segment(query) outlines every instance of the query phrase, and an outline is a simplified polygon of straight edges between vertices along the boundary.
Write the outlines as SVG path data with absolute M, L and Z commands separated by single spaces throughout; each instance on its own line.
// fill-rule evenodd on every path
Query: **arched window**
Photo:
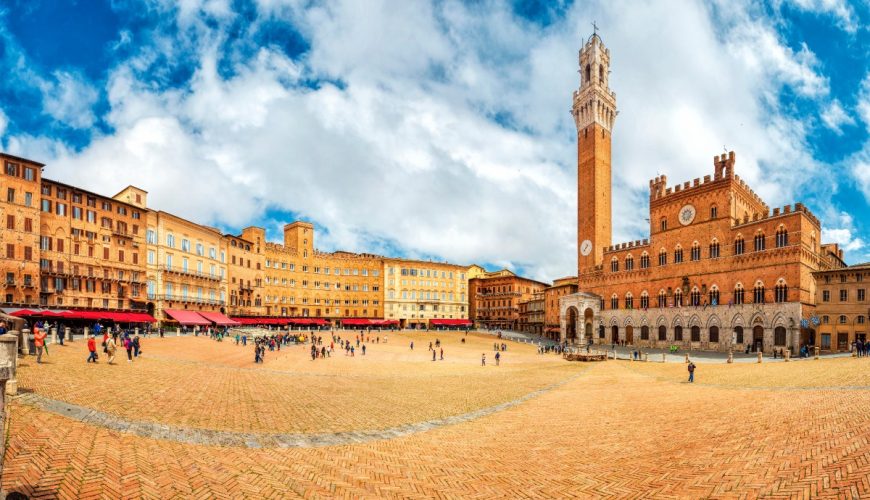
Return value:
M 657 301 L 657 307 L 661 308 L 667 306 L 667 298 L 666 293 L 664 290 L 660 290 L 658 294 Z
M 776 247 L 778 248 L 788 246 L 788 232 L 784 226 L 780 226 L 776 233 L 775 238 Z
M 765 250 L 765 237 L 764 233 L 759 231 L 754 238 L 754 250 L 756 252 Z
M 699 243 L 696 241 L 697 242 L 693 242 L 691 250 L 691 259 L 692 261 L 696 261 L 700 260 L 701 256 L 700 247 Z
M 711 326 L 709 329 L 709 342 L 714 343 L 718 343 L 719 341 L 719 327 L 717 326 Z
M 646 324 L 641 327 L 641 340 L 649 340 L 649 328 Z
M 691 340 L 693 342 L 700 342 L 700 327 L 698 326 L 692 326 L 690 330 Z
M 648 291 L 644 290 L 641 295 L 640 300 L 640 307 L 645 310 L 649 308 L 649 296 Z
M 628 292 L 625 297 L 625 308 L 628 309 L 633 309 L 633 296 L 631 292 Z
M 710 219 L 716 219 L 718 215 L 718 209 L 716 205 L 715 204 L 710 207 Z
M 667 253 L 665 249 L 664 248 L 660 250 L 659 255 L 659 266 L 663 266 L 667 264 Z
M 718 286 L 714 284 L 711 287 L 708 293 L 708 303 L 713 306 L 719 305 L 719 290 Z
M 645 269 L 649 268 L 650 264 L 649 256 L 648 252 L 644 251 L 640 259 L 640 267 L 641 269 Z
M 603 83 L 604 81 L 604 69 L 602 65 L 600 65 L 598 66 L 599 72 L 599 83 Z
M 788 287 L 784 281 L 785 280 L 780 279 L 775 286 L 775 302 L 780 303 L 787 302 L 788 298 Z
M 714 238 L 710 244 L 709 247 L 709 258 L 718 258 L 720 255 L 720 247 L 717 239 Z
M 660 231 L 664 231 L 667 230 L 667 220 L 666 218 L 662 218 L 660 221 Z
M 760 304 L 765 303 L 765 289 L 764 284 L 760 282 L 756 282 L 753 292 L 753 303 Z
M 618 272 L 619 270 L 619 262 L 617 258 L 613 257 L 611 261 L 611 271 L 614 272 Z
M 736 338 L 735 340 L 737 344 L 741 344 L 744 342 L 743 335 L 744 337 L 743 327 L 741 326 L 736 326 L 734 329 L 735 336 Z
M 666 330 L 666 326 L 662 325 L 658 327 L 658 340 L 661 341 L 666 341 L 667 339 Z
M 589 64 L 587 64 L 585 70 L 585 83 L 587 83 L 587 84 L 591 82 L 591 68 Z
M 745 245 L 744 240 L 742 236 L 738 236 L 738 237 L 734 242 L 734 254 L 737 255 L 741 255 L 744 253 L 745 249 Z
M 611 298 L 611 310 L 615 310 L 619 308 L 618 300 L 618 296 L 614 293 Z
M 690 303 L 692 306 L 696 306 L 696 307 L 701 305 L 701 294 L 697 287 L 694 287 L 690 293 Z
M 733 295 L 733 304 L 738 305 L 744 304 L 744 288 L 741 283 L 737 283 L 734 290 Z
M 682 341 L 683 339 L 683 330 L 682 326 L 675 326 L 674 329 L 674 340 L 677 341 Z
M 626 257 L 625 262 L 625 270 L 628 271 L 632 271 L 633 269 L 634 264 L 634 260 L 632 256 L 630 255 Z
M 774 344 L 777 346 L 786 346 L 786 331 L 785 327 L 779 326 L 774 329 Z
M 681 263 L 683 260 L 683 251 L 680 245 L 678 245 L 674 252 L 674 263 Z
M 840 315 L 839 318 L 839 323 L 842 324 L 846 324 L 847 322 L 847 317 L 844 315 Z
M 674 293 L 674 305 L 675 307 L 679 307 L 683 305 L 683 301 L 682 292 L 679 288 Z

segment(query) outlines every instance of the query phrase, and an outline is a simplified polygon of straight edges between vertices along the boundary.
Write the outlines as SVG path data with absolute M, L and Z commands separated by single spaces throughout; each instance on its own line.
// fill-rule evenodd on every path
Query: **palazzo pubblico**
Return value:
M 842 266 L 842 252 L 834 245 L 820 244 L 821 222 L 801 203 L 771 209 L 735 172 L 737 155 L 733 152 L 714 157 L 710 174 L 670 187 L 664 174 L 649 181 L 649 239 L 617 244 L 611 242 L 611 135 L 616 115 L 616 96 L 608 86 L 610 54 L 599 37 L 594 34 L 579 51 L 581 86 L 573 95 L 573 113 L 578 135 L 578 293 L 562 297 L 559 304 L 561 340 L 570 344 L 626 343 L 642 347 L 678 346 L 706 350 L 789 350 L 795 354 L 801 345 L 813 343 L 819 322 L 816 316 L 816 282 L 813 273 Z

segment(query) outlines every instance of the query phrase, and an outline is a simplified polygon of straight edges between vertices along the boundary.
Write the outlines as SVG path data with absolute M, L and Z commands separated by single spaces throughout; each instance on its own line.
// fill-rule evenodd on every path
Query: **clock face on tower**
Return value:
M 587 256 L 591 253 L 592 249 L 592 245 L 590 240 L 587 239 L 582 242 L 580 247 L 580 251 L 582 256 Z
M 679 220 L 681 224 L 685 226 L 689 224 L 694 220 L 696 213 L 696 209 L 691 204 L 687 204 L 680 210 L 679 215 Z

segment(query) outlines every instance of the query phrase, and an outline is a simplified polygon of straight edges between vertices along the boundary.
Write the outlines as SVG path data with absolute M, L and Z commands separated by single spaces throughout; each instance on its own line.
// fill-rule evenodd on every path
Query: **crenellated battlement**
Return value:
M 627 249 L 631 249 L 645 247 L 649 247 L 649 239 L 644 239 L 642 240 L 636 240 L 631 242 L 627 242 L 609 246 L 604 249 L 605 253 L 623 250 Z
M 671 195 L 681 194 L 693 188 L 704 187 L 711 183 L 725 179 L 735 178 L 734 171 L 734 166 L 736 159 L 736 154 L 732 151 L 727 154 L 715 156 L 713 160 L 714 166 L 714 176 L 706 175 L 701 178 L 695 178 L 691 182 L 687 181 L 682 184 L 678 184 L 671 188 L 667 186 L 667 176 L 663 175 L 656 177 L 649 182 L 651 201 L 660 200 Z
M 791 215 L 797 213 L 802 213 L 806 215 L 816 226 L 820 227 L 820 221 L 808 208 L 801 203 L 795 203 L 793 207 L 789 204 L 781 208 L 778 207 L 773 209 L 772 212 L 765 206 L 765 210 L 763 212 L 745 216 L 741 219 L 735 219 L 731 227 L 736 228 L 768 220 L 769 219 Z
M 769 211 L 767 204 L 757 195 L 745 181 L 738 176 L 740 175 L 735 175 L 734 179 L 737 184 L 746 191 L 751 199 L 764 207 L 765 211 Z

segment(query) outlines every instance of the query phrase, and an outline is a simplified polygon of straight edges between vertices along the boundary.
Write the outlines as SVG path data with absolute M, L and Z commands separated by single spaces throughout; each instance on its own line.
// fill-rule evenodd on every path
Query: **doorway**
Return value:
M 613 327 L 612 325 L 612 343 L 616 344 L 619 343 L 619 331 L 618 326 L 614 325 Z
M 753 352 L 763 352 L 764 328 L 760 325 L 756 325 L 753 329 Z
M 631 326 L 627 326 L 626 329 L 626 344 L 631 345 L 633 344 L 633 327 Z

